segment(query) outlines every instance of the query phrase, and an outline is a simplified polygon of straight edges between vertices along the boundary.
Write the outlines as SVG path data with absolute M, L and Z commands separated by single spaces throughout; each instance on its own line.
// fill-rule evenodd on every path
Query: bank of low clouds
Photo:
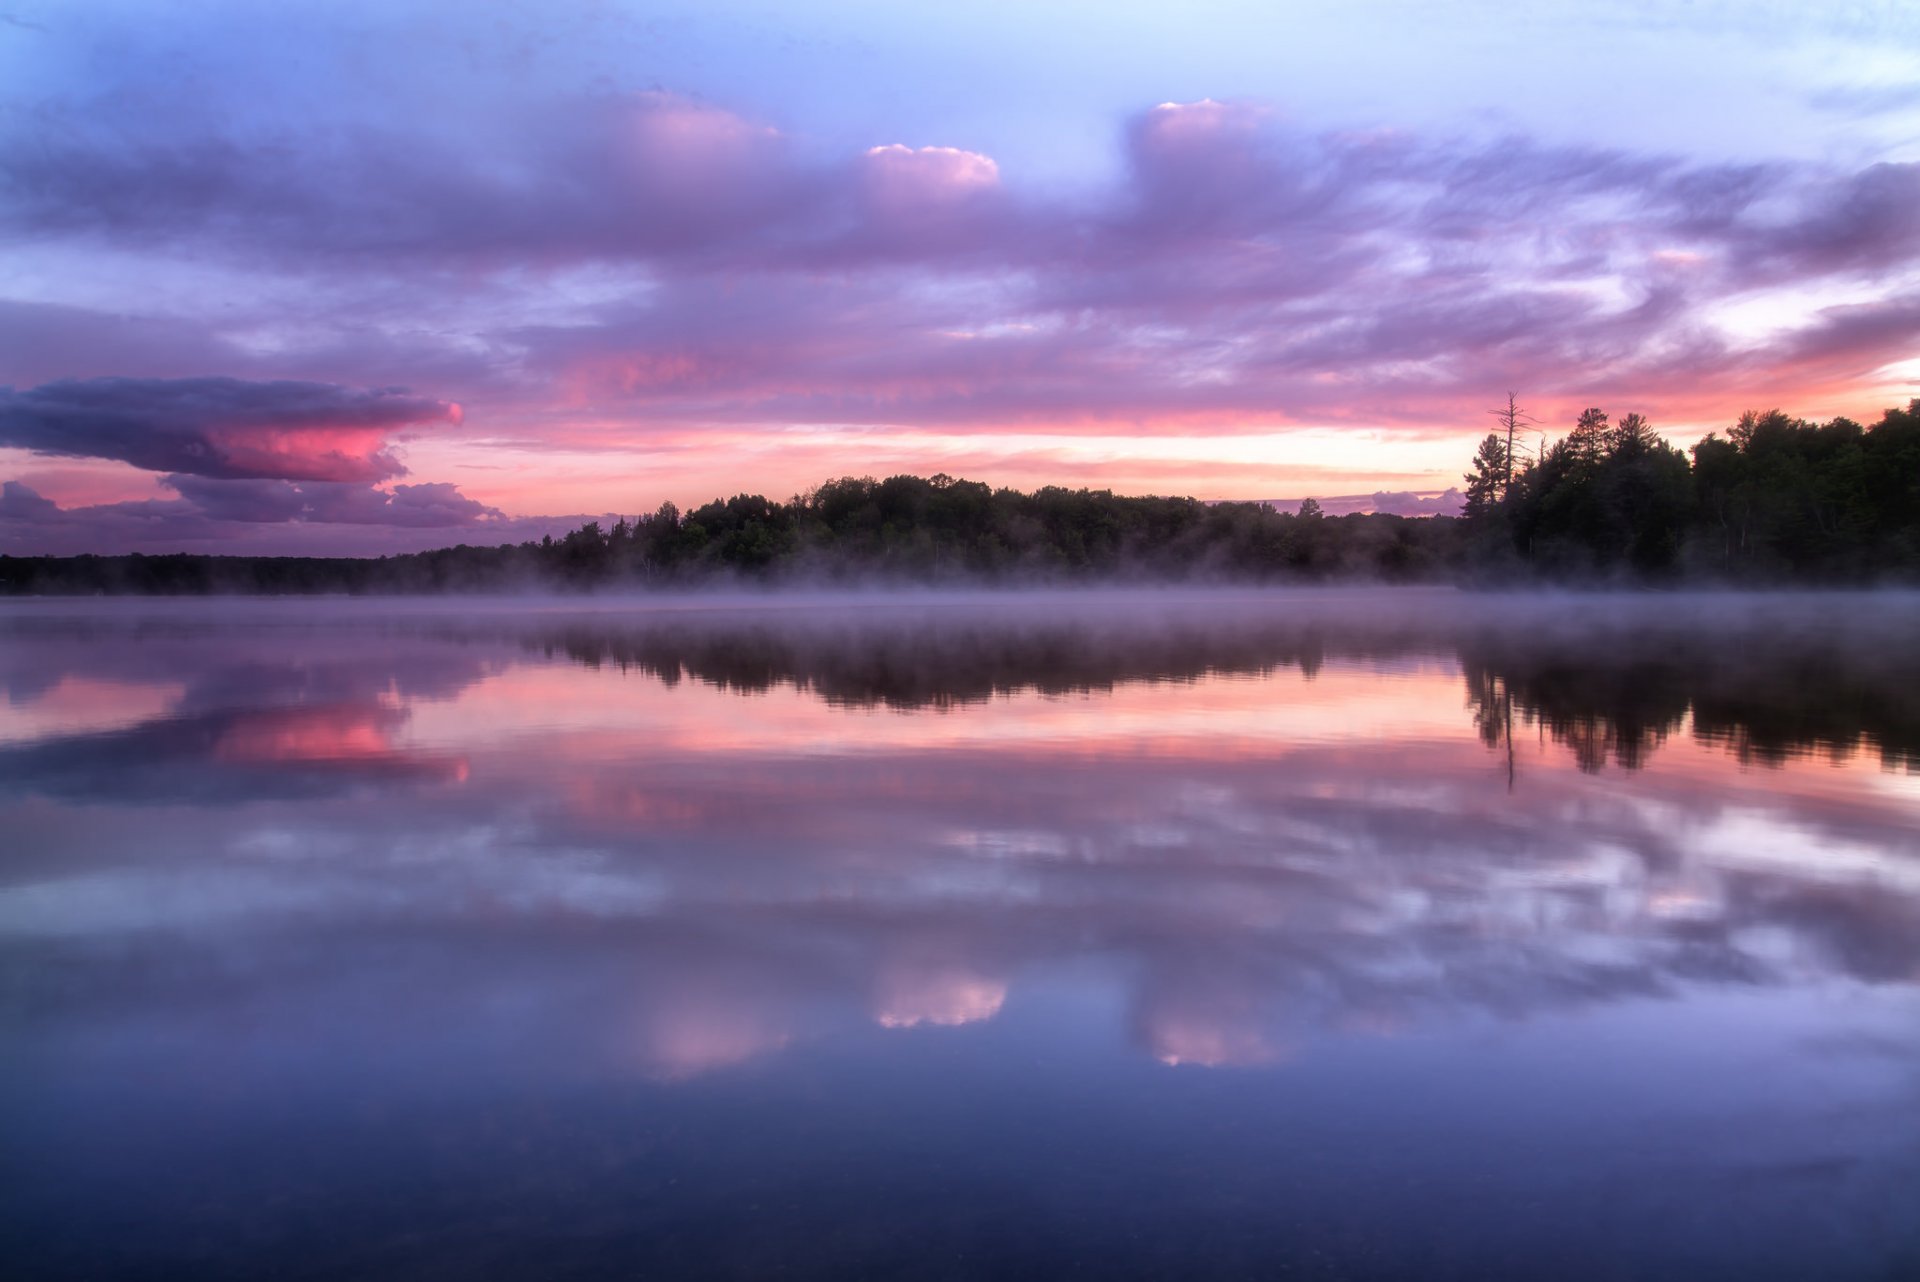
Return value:
M 1465 498 L 1456 487 L 1437 492 L 1379 491 L 1369 494 L 1314 496 L 1259 500 L 1278 511 L 1294 511 L 1310 499 L 1324 514 L 1334 516 L 1361 513 L 1376 513 L 1411 517 L 1460 515 Z

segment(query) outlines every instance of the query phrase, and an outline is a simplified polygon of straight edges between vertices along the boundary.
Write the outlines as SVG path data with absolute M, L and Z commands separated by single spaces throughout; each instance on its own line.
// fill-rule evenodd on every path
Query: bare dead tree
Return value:
M 1511 488 L 1515 448 L 1525 449 L 1523 445 L 1516 445 L 1516 436 L 1522 424 L 1532 424 L 1538 422 L 1532 416 L 1518 407 L 1516 394 L 1510 391 L 1505 408 L 1488 411 L 1504 428 L 1506 443 L 1506 459 L 1502 493 Z

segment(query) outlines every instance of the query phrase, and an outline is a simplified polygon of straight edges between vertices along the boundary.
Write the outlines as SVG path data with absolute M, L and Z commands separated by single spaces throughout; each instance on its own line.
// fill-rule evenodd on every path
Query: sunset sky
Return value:
M 1920 9 L 1909 3 L 1497 3 L 821 4 L 148 3 L 0 1 L 0 551 L 378 552 L 534 537 L 595 517 L 746 491 L 784 498 L 832 476 L 946 472 L 999 485 L 1059 484 L 1216 498 L 1323 498 L 1331 509 L 1440 510 L 1508 389 L 1553 433 L 1587 405 L 1641 412 L 1682 445 L 1754 408 L 1868 421 L 1920 394 Z

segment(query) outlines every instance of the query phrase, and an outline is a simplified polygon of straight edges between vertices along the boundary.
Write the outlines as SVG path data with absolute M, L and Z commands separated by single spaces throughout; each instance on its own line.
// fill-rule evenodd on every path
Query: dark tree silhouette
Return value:
M 1478 525 L 1490 519 L 1497 513 L 1501 501 L 1507 493 L 1511 472 L 1511 455 L 1507 445 L 1497 433 L 1490 433 L 1483 440 L 1473 460 L 1472 469 L 1465 477 L 1466 485 L 1464 515 L 1469 522 Z
M 481 591 L 523 587 L 680 587 L 725 581 L 966 583 L 1124 581 L 1411 581 L 1672 580 L 1687 576 L 1731 581 L 1841 583 L 1920 580 L 1920 399 L 1867 428 L 1842 417 L 1820 425 L 1772 411 L 1744 414 L 1725 436 L 1708 435 L 1686 456 L 1662 439 L 1643 416 L 1587 409 L 1566 437 L 1522 462 L 1497 431 L 1481 441 L 1466 478 L 1465 520 L 1358 514 L 1329 518 L 1311 498 L 1290 514 L 1265 505 L 1046 487 L 1027 493 L 946 476 L 842 477 L 783 503 L 756 494 L 715 499 L 687 513 L 665 502 L 649 515 L 586 524 L 560 538 L 494 547 L 457 546 L 412 555 L 366 559 L 172 556 L 0 557 L 0 593 L 352 593 Z
M 1504 464 L 1500 480 L 1499 493 L 1502 498 L 1512 483 L 1516 452 L 1523 448 L 1517 439 L 1521 426 L 1533 424 L 1536 420 L 1517 405 L 1517 393 L 1509 391 L 1505 407 L 1487 412 L 1494 416 L 1504 430 Z

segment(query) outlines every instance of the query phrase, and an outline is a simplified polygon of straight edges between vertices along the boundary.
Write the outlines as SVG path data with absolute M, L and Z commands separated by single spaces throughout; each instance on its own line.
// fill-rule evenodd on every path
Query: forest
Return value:
M 1841 417 L 1819 424 L 1774 411 L 1745 413 L 1724 437 L 1712 432 L 1685 454 L 1662 439 L 1642 415 L 1630 412 L 1615 422 L 1599 408 L 1584 410 L 1566 437 L 1521 458 L 1517 437 L 1494 432 L 1483 440 L 1468 474 L 1459 567 L 1466 576 L 1483 581 L 1699 580 L 1737 582 L 1859 583 L 1920 578 L 1920 399 L 1903 410 L 1891 409 L 1871 428 Z
M 561 538 L 494 547 L 463 546 L 378 559 L 163 556 L 0 558 L 0 593 L 196 593 L 420 592 L 613 587 L 672 588 L 734 584 L 1054 584 L 1091 581 L 1202 582 L 1356 579 L 1402 582 L 1438 580 L 1446 575 L 1457 551 L 1457 520 L 1362 514 L 1324 518 L 1310 501 L 1297 512 L 1278 512 L 1261 503 L 1207 503 L 1191 498 L 1128 497 L 1100 491 L 1045 487 L 1029 493 L 947 476 L 834 479 L 783 504 L 755 494 L 715 500 L 684 514 L 670 502 L 639 518 L 587 523 Z
M 785 502 L 741 494 L 684 512 L 667 502 L 648 515 L 584 524 L 561 538 L 495 546 L 462 546 L 381 558 L 154 556 L 0 557 L 0 594 L 384 593 L 774 584 L 1056 584 L 1076 582 L 1458 582 L 1470 585 L 1724 583 L 1849 584 L 1920 581 L 1920 399 L 1867 427 L 1841 417 L 1818 424 L 1773 411 L 1744 414 L 1725 436 L 1710 434 L 1685 453 L 1663 440 L 1642 415 L 1588 409 L 1558 441 L 1525 451 L 1521 412 L 1509 402 L 1509 433 L 1489 433 L 1471 462 L 1462 516 L 1323 515 L 1311 498 L 1291 512 L 1258 502 L 1215 502 L 1050 486 L 1027 492 L 945 476 L 835 479 Z

